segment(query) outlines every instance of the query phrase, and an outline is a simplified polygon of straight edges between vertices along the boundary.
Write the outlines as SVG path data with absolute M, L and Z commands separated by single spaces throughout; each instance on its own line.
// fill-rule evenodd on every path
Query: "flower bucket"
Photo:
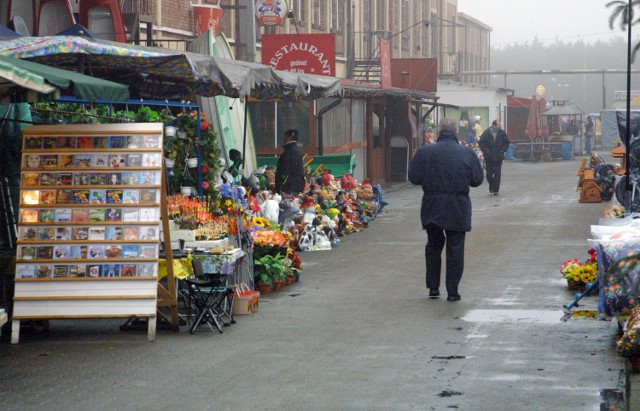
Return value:
M 233 305 L 233 315 L 248 315 L 252 313 L 257 311 L 258 307 L 258 303 L 256 299 L 259 298 L 260 292 L 258 291 L 251 290 L 248 285 L 244 283 L 240 283 L 237 288 L 233 295 L 234 296 Z
M 181 186 L 181 194 L 185 196 L 189 196 L 192 194 L 193 188 L 194 187 L 186 186 L 188 187 L 183 186 L 182 188 Z
M 177 132 L 177 128 L 173 126 L 168 126 L 164 128 L 165 134 L 168 137 L 173 137 L 175 136 Z
M 167 168 L 173 168 L 175 165 L 175 159 L 169 158 L 165 158 L 165 164 Z
M 196 158 L 190 158 L 186 159 L 187 166 L 190 168 L 196 168 L 198 165 L 198 159 Z

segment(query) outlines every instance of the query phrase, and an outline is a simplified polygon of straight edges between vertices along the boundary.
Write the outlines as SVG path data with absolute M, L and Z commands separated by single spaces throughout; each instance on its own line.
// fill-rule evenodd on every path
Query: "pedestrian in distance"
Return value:
M 585 128 L 586 141 L 585 144 L 585 150 L 587 154 L 591 154 L 591 144 L 592 138 L 594 135 L 594 126 L 593 121 L 591 116 L 588 116 L 586 121 Z
M 448 294 L 447 301 L 457 301 L 461 299 L 458 288 L 463 273 L 465 234 L 471 230 L 471 219 L 472 209 L 469 195 L 470 187 L 479 187 L 484 179 L 482 167 L 475 152 L 470 148 L 460 144 L 456 136 L 456 122 L 449 118 L 445 118 L 440 122 L 438 138 L 435 144 L 423 146 L 416 153 L 412 160 L 409 170 L 409 180 L 413 184 L 422 186 L 423 194 L 420 214 L 422 226 L 427 232 L 427 242 L 425 248 L 426 274 L 426 286 L 429 290 L 429 297 L 436 298 L 441 294 L 439 290 L 441 277 L 442 251 L 446 244 L 446 289 Z
M 297 145 L 298 138 L 299 134 L 298 130 L 291 129 L 284 132 L 284 149 L 278 160 L 275 179 L 275 192 L 278 193 L 280 192 L 296 196 L 305 189 L 305 178 L 302 154 Z
M 494 120 L 491 126 L 482 133 L 479 140 L 479 146 L 482 152 L 485 161 L 486 175 L 487 182 L 489 183 L 489 193 L 498 197 L 500 188 L 501 176 L 501 169 L 504 158 L 504 154 L 508 149 L 510 143 L 506 133 L 501 127 L 501 122 L 498 120 Z

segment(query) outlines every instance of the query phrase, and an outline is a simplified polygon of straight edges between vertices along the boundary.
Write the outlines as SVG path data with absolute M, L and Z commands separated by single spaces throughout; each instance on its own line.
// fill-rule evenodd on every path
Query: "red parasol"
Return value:
M 539 137 L 548 137 L 549 132 L 548 125 L 546 117 L 540 115 L 546 111 L 546 102 L 543 97 L 542 99 L 538 101 L 538 110 L 539 116 L 538 114 L 539 124 Z

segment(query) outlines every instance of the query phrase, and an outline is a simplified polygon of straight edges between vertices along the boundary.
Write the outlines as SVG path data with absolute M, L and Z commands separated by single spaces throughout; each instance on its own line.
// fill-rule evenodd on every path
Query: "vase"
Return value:
M 198 165 L 198 159 L 196 158 L 190 158 L 186 159 L 187 166 L 190 168 L 196 168 Z
M 169 158 L 165 158 L 165 162 L 166 168 L 173 168 L 175 164 L 175 159 Z
M 636 356 L 632 356 L 634 357 L 629 357 L 629 359 L 631 366 L 631 371 L 635 373 L 636 373 L 640 372 L 640 357 Z
M 300 273 L 298 272 L 296 272 L 294 276 L 294 282 L 299 282 L 300 280 Z

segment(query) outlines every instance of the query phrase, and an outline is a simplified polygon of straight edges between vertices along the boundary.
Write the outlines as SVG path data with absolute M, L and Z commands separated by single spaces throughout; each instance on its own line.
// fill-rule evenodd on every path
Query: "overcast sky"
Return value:
M 598 40 L 606 41 L 617 35 L 626 38 L 626 31 L 622 33 L 617 25 L 615 32 L 609 28 L 608 20 L 612 10 L 605 5 L 612 0 L 458 0 L 458 11 L 466 14 L 492 27 L 491 38 L 491 45 L 497 47 L 512 43 L 531 42 L 536 36 L 546 44 L 555 41 L 556 37 L 565 42 L 573 42 L 580 38 L 589 44 Z M 634 28 L 632 35 L 636 39 L 636 31 L 640 32 L 639 28 Z

